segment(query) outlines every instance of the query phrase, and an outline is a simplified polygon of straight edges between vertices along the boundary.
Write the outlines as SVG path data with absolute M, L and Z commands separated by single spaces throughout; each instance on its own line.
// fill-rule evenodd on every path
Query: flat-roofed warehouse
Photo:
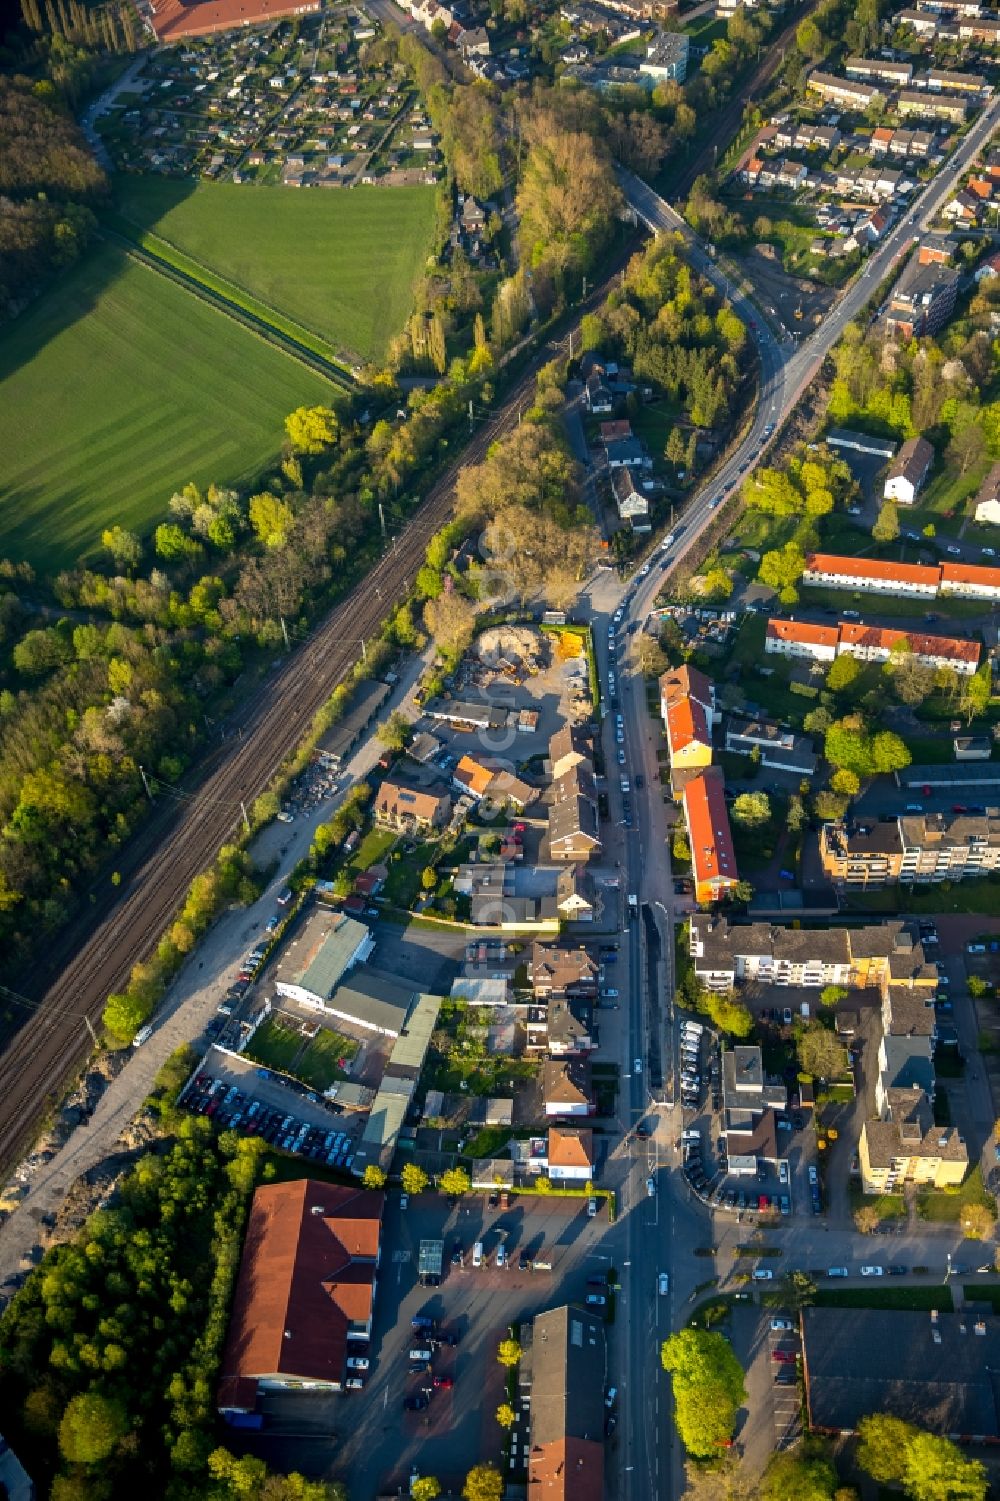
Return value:
M 374 949 L 374 940 L 368 926 L 342 914 L 317 907 L 308 916 L 285 947 L 279 959 L 275 979 L 275 988 L 278 995 L 312 1008 L 328 1009 L 335 989 L 353 965 L 363 962 Z
M 806 1308 L 802 1315 L 803 1370 L 810 1427 L 836 1435 L 854 1433 L 862 1416 L 879 1412 L 905 1420 L 936 1434 L 967 1441 L 997 1441 L 1000 1437 L 1000 1372 L 996 1358 L 998 1323 L 990 1313 L 981 1315 L 967 1306 L 960 1314 L 839 1308 Z
M 364 966 L 355 971 L 347 982 L 339 985 L 324 1009 L 329 1014 L 381 1035 L 396 1039 L 403 1030 L 409 1012 L 419 994 L 412 983 Z

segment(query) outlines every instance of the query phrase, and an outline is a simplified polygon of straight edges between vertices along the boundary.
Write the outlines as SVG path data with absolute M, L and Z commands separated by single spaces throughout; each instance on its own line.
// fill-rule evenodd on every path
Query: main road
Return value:
M 773 438 L 810 385 L 847 324 L 858 317 L 895 264 L 936 215 L 996 126 L 1000 97 L 990 103 L 944 169 L 915 200 L 820 327 L 806 339 L 775 335 L 762 312 L 714 259 L 675 210 L 641 180 L 622 170 L 618 179 L 637 218 L 656 234 L 677 233 L 685 239 L 689 261 L 724 294 L 752 332 L 759 358 L 758 402 L 746 435 L 684 509 L 669 546 L 658 551 L 625 585 L 611 572 L 595 575 L 581 601 L 592 623 L 602 683 L 611 710 L 603 726 L 610 816 L 623 832 L 621 871 L 624 911 L 629 891 L 638 897 L 641 917 L 626 921 L 622 974 L 630 1010 L 621 1038 L 623 1143 L 616 1155 L 621 1221 L 608 1238 L 622 1280 L 620 1334 L 611 1369 L 621 1395 L 611 1484 L 622 1501 L 674 1496 L 683 1488 L 682 1454 L 672 1427 L 669 1384 L 659 1362 L 659 1345 L 681 1317 L 706 1266 L 693 1255 L 700 1242 L 711 1241 L 711 1225 L 685 1195 L 676 1172 L 680 1116 L 672 1091 L 676 1072 L 676 1032 L 672 1014 L 674 918 L 668 823 L 657 764 L 658 731 L 651 723 L 637 658 L 643 625 L 669 574 L 710 525 L 721 503 L 765 455 Z M 627 778 L 632 817 L 625 821 L 621 776 Z M 624 767 L 618 763 L 617 714 L 622 715 Z M 660 948 L 656 965 L 649 964 L 649 942 Z M 667 1273 L 670 1290 L 659 1293 L 659 1274 Z M 609 669 L 615 671 L 615 696 L 609 695 Z M 648 1138 L 635 1133 L 641 1123 L 653 1132 Z

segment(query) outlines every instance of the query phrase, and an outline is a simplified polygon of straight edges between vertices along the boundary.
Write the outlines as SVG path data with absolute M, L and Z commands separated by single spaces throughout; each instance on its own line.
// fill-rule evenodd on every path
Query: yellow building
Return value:
M 696 669 L 683 666 L 664 673 L 659 680 L 661 714 L 664 724 L 672 771 L 695 770 L 712 765 L 712 726 L 714 715 L 714 689 L 708 678 Z
M 935 1188 L 956 1187 L 963 1182 L 969 1167 L 968 1150 L 956 1128 L 935 1126 L 930 1100 L 922 1089 L 889 1090 L 888 1118 L 866 1122 L 861 1131 L 858 1156 L 863 1190 L 867 1195 L 900 1191 L 906 1182 Z

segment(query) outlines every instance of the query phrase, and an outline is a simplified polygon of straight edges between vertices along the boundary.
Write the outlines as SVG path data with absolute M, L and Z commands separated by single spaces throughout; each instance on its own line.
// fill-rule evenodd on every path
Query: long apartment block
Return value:
M 1000 600 L 1000 568 L 946 562 L 932 565 L 921 565 L 829 554 L 816 552 L 808 555 L 802 581 L 806 585 L 889 594 L 899 594 L 930 599 L 943 595 L 992 601 Z
M 903 922 L 897 921 L 856 928 L 793 928 L 764 923 L 733 924 L 723 916 L 693 915 L 689 923 L 690 953 L 698 980 L 711 990 L 726 991 L 747 983 L 816 988 L 832 985 L 862 987 L 877 986 L 884 993 L 891 987 L 918 988 L 933 996 L 937 981 L 937 968 L 926 960 L 923 948 Z
M 837 887 L 860 889 L 903 883 L 928 883 L 975 878 L 1000 868 L 1000 812 L 993 810 L 984 815 L 947 813 L 904 814 L 890 821 L 861 820 L 825 823 L 820 829 L 819 846 L 824 872 Z
M 907 650 L 922 665 L 933 667 L 949 667 L 963 675 L 974 675 L 979 663 L 981 648 L 977 641 L 871 626 L 861 622 L 840 621 L 829 626 L 771 617 L 766 626 L 765 649 L 768 653 L 823 662 L 832 662 L 837 656 L 848 655 L 865 662 L 887 662 L 896 651 Z

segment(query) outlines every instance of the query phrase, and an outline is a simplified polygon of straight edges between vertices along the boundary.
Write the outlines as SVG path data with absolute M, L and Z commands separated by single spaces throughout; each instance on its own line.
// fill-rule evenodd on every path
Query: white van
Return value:
M 682 1025 L 682 1031 L 686 1033 L 700 1037 L 703 1033 L 704 1029 L 702 1024 L 690 1021 L 685 1021 Z
M 422 1364 L 432 1362 L 433 1350 L 416 1347 L 409 1350 L 409 1360 L 414 1363 Z
M 480 1240 L 474 1244 L 472 1259 L 472 1264 L 476 1269 L 482 1265 L 483 1255 L 483 1245 Z
M 137 1032 L 133 1040 L 133 1046 L 137 1048 L 143 1045 L 153 1034 L 153 1028 L 151 1024 L 146 1024 Z

